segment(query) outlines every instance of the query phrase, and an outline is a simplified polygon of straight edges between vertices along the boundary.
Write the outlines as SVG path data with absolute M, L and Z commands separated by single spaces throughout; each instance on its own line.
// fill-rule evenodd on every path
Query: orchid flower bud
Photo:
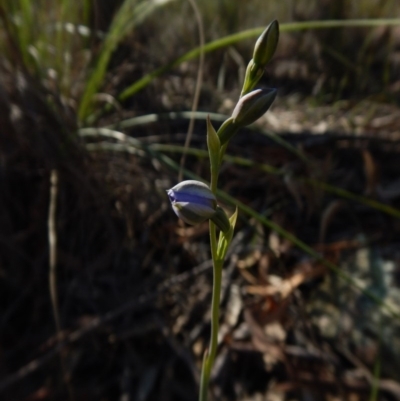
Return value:
M 231 117 L 236 125 L 243 127 L 251 124 L 263 115 L 269 109 L 275 98 L 277 93 L 276 89 L 268 88 L 270 89 L 258 89 L 251 92 L 247 94 L 240 98 L 233 112 Z
M 230 223 L 228 218 L 222 208 L 217 205 L 216 197 L 207 185 L 199 181 L 193 180 L 188 180 L 180 183 L 167 191 L 168 196 L 171 202 L 174 211 L 178 217 L 188 224 L 195 225 L 210 219 L 224 232 L 228 232 L 230 228 Z
M 274 54 L 277 47 L 279 36 L 279 24 L 277 20 L 273 20 L 263 32 L 258 39 L 255 45 L 253 56 L 253 60 L 255 64 L 261 67 L 265 67 L 270 60 Z
M 177 216 L 190 225 L 195 225 L 210 219 L 215 213 L 217 205 L 216 198 L 215 196 L 207 185 L 199 181 L 192 180 L 188 180 L 180 183 L 167 191 L 173 209 Z

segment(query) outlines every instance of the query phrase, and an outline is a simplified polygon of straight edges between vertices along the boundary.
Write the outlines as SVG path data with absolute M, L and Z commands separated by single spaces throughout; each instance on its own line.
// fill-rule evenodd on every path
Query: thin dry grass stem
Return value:
M 48 230 L 49 252 L 49 289 L 53 313 L 56 327 L 57 337 L 57 342 L 61 343 L 63 339 L 59 309 L 59 305 L 57 285 L 57 238 L 56 217 L 58 186 L 58 170 L 52 169 L 50 176 L 50 195 L 48 219 Z M 71 385 L 65 364 L 65 355 L 61 350 L 60 355 L 60 362 L 63 379 L 67 389 L 70 401 L 74 400 L 73 390 Z
M 57 279 L 57 273 L 56 269 L 57 259 L 57 241 L 56 218 L 56 207 L 58 187 L 58 174 L 57 170 L 53 169 L 50 176 L 50 198 L 48 220 L 48 229 L 49 251 L 49 288 L 53 314 L 58 335 L 59 337 L 61 334 L 61 325 L 59 313 L 58 302 Z
M 193 9 L 195 17 L 197 21 L 199 38 L 200 48 L 199 60 L 199 64 L 196 83 L 194 96 L 192 105 L 191 114 L 188 130 L 184 146 L 185 150 L 189 148 L 191 139 L 192 137 L 195 119 L 195 113 L 197 110 L 200 94 L 203 79 L 204 63 L 204 42 L 205 44 L 204 28 L 201 15 L 199 10 L 196 4 L 195 0 L 188 0 Z M 183 175 L 183 168 L 185 163 L 186 155 L 186 151 L 184 151 L 181 158 L 180 163 L 180 168 L 178 177 L 178 181 L 182 181 Z

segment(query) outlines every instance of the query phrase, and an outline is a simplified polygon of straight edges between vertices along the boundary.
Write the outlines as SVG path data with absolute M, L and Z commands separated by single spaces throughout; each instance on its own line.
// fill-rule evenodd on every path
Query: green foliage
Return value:
M 78 115 L 80 121 L 85 121 L 94 108 L 93 98 L 102 88 L 111 57 L 122 40 L 155 14 L 158 9 L 167 5 L 173 10 L 174 0 L 154 1 L 125 0 L 113 18 L 106 35 L 102 32 L 92 32 L 89 25 L 92 1 L 86 0 L 78 5 L 70 0 L 51 2 L 40 0 L 34 3 L 26 0 L 6 0 L 0 7 L 3 25 L 10 34 L 0 37 L 0 48 L 10 61 L 21 56 L 25 66 L 42 80 L 49 81 L 65 96 L 74 98 L 79 106 Z M 380 19 L 375 17 L 389 14 L 390 6 L 387 2 L 378 14 L 371 2 L 363 1 L 358 11 L 348 6 L 346 18 L 357 15 L 373 16 L 377 19 L 353 20 L 321 20 L 283 23 L 280 28 L 281 32 L 296 32 L 303 30 L 357 28 L 400 25 L 400 19 Z M 137 93 L 161 75 L 184 62 L 198 57 L 201 48 L 194 48 L 181 56 L 153 71 L 149 72 L 140 79 L 129 85 L 118 94 L 118 100 L 123 101 Z M 238 33 L 210 41 L 203 47 L 205 53 L 228 47 L 261 34 L 264 28 L 242 29 L 247 17 L 236 19 L 235 28 Z M 229 5 L 230 20 L 235 22 L 234 13 L 251 16 L 257 7 L 258 1 L 254 0 L 247 5 Z M 326 51 L 342 65 L 352 63 L 358 72 L 359 67 L 335 49 L 326 47 Z M 215 17 L 215 6 L 207 2 L 201 5 L 205 22 Z M 285 11 L 277 5 L 270 4 L 264 12 L 280 17 Z M 311 10 L 301 3 L 296 7 L 306 15 Z M 93 53 L 93 40 L 100 40 L 100 48 Z M 259 79 L 262 71 L 258 68 L 249 68 L 257 72 L 256 78 Z M 170 15 L 167 7 L 166 18 L 177 18 Z M 159 33 L 162 27 L 157 27 Z
M 79 119 L 82 121 L 86 119 L 91 109 L 91 104 L 94 96 L 100 88 L 104 79 L 111 56 L 122 39 L 136 27 L 142 23 L 159 8 L 175 0 L 156 1 L 156 0 L 145 1 L 131 0 L 125 0 L 113 19 L 99 55 L 95 63 L 88 82 L 83 93 L 79 108 Z
M 8 60 L 23 64 L 26 69 L 43 81 L 50 80 L 63 95 L 69 96 L 75 88 L 75 73 L 85 65 L 85 58 L 82 52 L 86 46 L 91 33 L 87 25 L 88 11 L 90 1 L 86 0 L 78 4 L 69 0 L 51 2 L 40 0 L 33 2 L 26 0 L 11 1 L 7 0 L 0 5 L 1 17 L 5 34 L 0 37 L 0 47 Z

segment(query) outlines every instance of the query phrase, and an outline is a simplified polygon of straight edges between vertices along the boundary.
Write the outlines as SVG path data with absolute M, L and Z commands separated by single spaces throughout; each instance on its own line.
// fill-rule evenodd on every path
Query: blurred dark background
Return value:
M 168 67 L 139 91 L 125 97 L 120 94 L 142 77 L 167 65 L 199 45 L 198 26 L 191 3 L 183 1 L 52 1 L 38 0 L 34 2 L 5 0 L 0 6 L 0 280 L 0 399 L 5 401 L 68 400 L 175 401 L 196 399 L 202 356 L 208 344 L 212 277 L 207 224 L 189 228 L 178 223 L 164 191 L 176 184 L 183 143 L 187 134 L 199 66 L 198 57 Z M 213 400 L 271 400 L 400 400 L 400 219 L 400 128 L 399 105 L 400 21 L 386 20 L 400 15 L 398 0 L 250 1 L 200 0 L 196 3 L 202 19 L 206 43 L 255 27 L 262 28 L 275 18 L 281 23 L 280 43 L 260 85 L 277 87 L 279 95 L 272 108 L 253 128 L 240 133 L 229 146 L 228 153 L 248 161 L 231 160 L 222 167 L 221 188 L 260 214 L 254 219 L 242 212 L 224 272 L 220 344 L 212 381 Z M 206 54 L 191 148 L 184 167 L 205 179 L 209 176 L 203 112 L 212 113 L 215 128 L 231 113 L 241 90 L 244 69 L 252 55 L 256 35 Z M 261 222 L 268 217 L 339 268 L 335 272 Z M 371 26 L 306 29 L 285 24 L 339 20 L 348 23 L 353 19 L 371 20 Z

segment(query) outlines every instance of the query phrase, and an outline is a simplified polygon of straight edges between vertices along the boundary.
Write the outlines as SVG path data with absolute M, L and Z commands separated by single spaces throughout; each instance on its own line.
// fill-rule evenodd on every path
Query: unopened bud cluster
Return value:
M 263 75 L 265 67 L 271 59 L 276 50 L 279 37 L 279 26 L 278 21 L 274 20 L 267 27 L 260 36 L 257 41 L 254 48 L 253 57 L 250 61 L 247 67 L 245 78 L 241 95 L 243 96 L 251 91 L 257 84 Z

